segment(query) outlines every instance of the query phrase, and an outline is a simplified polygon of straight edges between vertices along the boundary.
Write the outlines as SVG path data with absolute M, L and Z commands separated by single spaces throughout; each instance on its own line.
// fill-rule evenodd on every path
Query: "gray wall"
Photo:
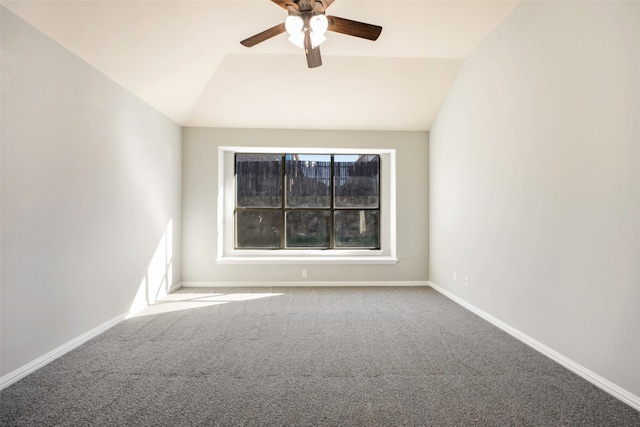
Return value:
M 128 311 L 140 287 L 155 286 L 149 297 L 162 286 L 179 281 L 181 131 L 179 127 L 2 7 L 2 84 L 1 175 L 2 181 L 1 232 L 1 354 L 0 376 L 9 373 L 96 327 Z M 164 247 L 163 237 L 171 220 L 174 230 L 171 247 Z M 162 284 L 163 274 L 172 276 Z
M 184 128 L 183 136 L 183 282 L 243 283 L 279 282 L 284 284 L 306 282 L 396 281 L 425 282 L 428 278 L 428 184 L 428 132 L 384 132 L 273 130 Z M 313 147 L 342 148 L 383 148 L 396 149 L 397 175 L 397 251 L 399 262 L 393 265 L 233 265 L 216 263 L 216 246 L 218 159 L 218 146 Z M 308 269 L 308 278 L 303 280 L 300 273 L 303 268 Z
M 525 2 L 466 60 L 431 131 L 430 280 L 438 285 L 639 397 L 640 392 L 640 2 Z M 469 275 L 470 284 L 465 286 L 461 276 Z M 453 271 L 459 274 L 458 281 L 453 281 Z

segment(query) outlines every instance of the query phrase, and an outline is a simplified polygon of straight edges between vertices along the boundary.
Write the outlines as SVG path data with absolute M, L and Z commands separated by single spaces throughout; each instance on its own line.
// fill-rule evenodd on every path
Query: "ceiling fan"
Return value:
M 313 68 L 322 65 L 319 45 L 327 38 L 323 36 L 327 30 L 375 41 L 379 36 L 382 30 L 381 26 L 373 25 L 334 16 L 326 16 L 325 11 L 335 0 L 270 0 L 288 11 L 288 16 L 284 22 L 246 39 L 240 42 L 243 46 L 250 47 L 267 40 L 286 31 L 290 34 L 289 41 L 305 50 L 308 67 Z

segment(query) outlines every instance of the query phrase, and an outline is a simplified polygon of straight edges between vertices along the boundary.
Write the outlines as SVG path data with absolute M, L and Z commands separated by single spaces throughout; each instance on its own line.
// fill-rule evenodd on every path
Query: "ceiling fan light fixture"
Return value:
M 287 32 L 290 36 L 294 36 L 302 32 L 304 26 L 304 22 L 301 16 L 290 15 L 286 18 L 285 23 L 285 27 Z
M 310 34 L 312 46 L 314 49 L 322 43 L 327 39 L 325 36 L 317 34 L 312 31 Z
M 310 18 L 309 24 L 311 32 L 310 35 L 313 48 L 315 48 L 326 40 L 325 34 L 328 28 L 328 21 L 325 15 L 319 14 L 321 15 L 316 15 Z
M 328 28 L 328 20 L 325 15 L 321 14 L 310 17 L 309 25 L 313 33 L 316 33 L 322 36 L 325 34 Z
M 304 34 L 301 30 L 301 32 L 295 35 L 291 35 L 288 39 L 291 43 L 298 47 L 302 49 L 304 48 Z
M 291 15 L 286 18 L 285 23 L 285 27 L 288 34 L 290 35 L 289 40 L 291 43 L 300 48 L 304 48 L 304 35 L 303 31 L 304 23 L 302 17 L 293 15 Z

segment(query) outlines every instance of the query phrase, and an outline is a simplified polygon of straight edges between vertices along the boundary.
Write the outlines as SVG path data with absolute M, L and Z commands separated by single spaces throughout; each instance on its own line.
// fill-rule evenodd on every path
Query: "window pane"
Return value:
M 241 154 L 239 152 L 236 156 L 236 207 L 282 207 L 282 156 L 279 154 Z
M 378 155 L 334 155 L 335 191 L 335 208 L 377 208 L 379 205 L 379 177 L 380 161 Z
M 286 247 L 301 247 L 328 248 L 330 244 L 330 211 L 305 210 L 303 211 L 288 211 L 286 214 Z
M 380 248 L 379 237 L 379 212 L 367 210 L 343 210 L 341 211 L 335 211 L 335 247 L 350 248 Z
M 261 211 L 236 211 L 236 248 L 281 248 L 282 211 L 276 210 L 263 210 Z
M 331 156 L 327 155 L 291 154 L 286 154 L 286 203 L 287 207 L 321 207 L 326 208 L 330 207 Z

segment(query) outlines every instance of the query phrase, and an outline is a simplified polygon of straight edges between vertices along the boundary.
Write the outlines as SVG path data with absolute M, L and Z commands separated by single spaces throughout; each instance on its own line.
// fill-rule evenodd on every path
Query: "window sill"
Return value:
M 391 256 L 369 255 L 365 256 L 351 255 L 329 255 L 323 256 L 306 254 L 308 255 L 272 255 L 268 256 L 254 255 L 233 255 L 223 256 L 216 259 L 217 264 L 375 264 L 379 265 L 390 264 L 398 264 L 398 258 Z

